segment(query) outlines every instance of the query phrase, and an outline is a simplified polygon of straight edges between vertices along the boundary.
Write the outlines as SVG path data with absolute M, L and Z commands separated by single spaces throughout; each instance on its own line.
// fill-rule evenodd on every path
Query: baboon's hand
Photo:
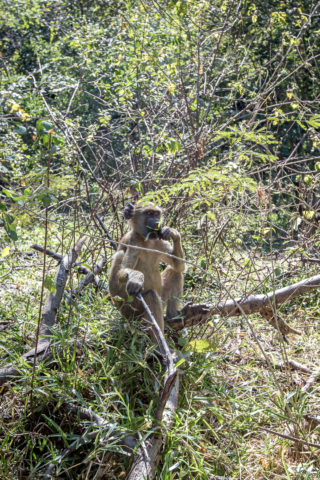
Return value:
M 160 238 L 164 240 L 176 240 L 180 238 L 180 235 L 178 231 L 172 228 L 168 227 L 164 226 L 166 227 L 162 227 L 159 234 Z
M 130 296 L 135 296 L 143 289 L 144 283 L 144 276 L 142 272 L 135 272 L 134 274 L 130 276 L 127 282 L 126 288 L 127 292 Z

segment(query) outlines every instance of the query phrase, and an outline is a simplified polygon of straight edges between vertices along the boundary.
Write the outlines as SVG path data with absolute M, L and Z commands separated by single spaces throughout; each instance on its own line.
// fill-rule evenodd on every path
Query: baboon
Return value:
M 109 288 L 114 303 L 121 313 L 127 318 L 144 316 L 145 312 L 138 298 L 131 299 L 127 297 L 135 297 L 140 292 L 148 305 L 162 331 L 164 330 L 163 307 L 166 306 L 167 319 L 177 315 L 178 309 L 178 299 L 183 295 L 183 272 L 185 271 L 184 254 L 182 247 L 180 233 L 174 229 L 162 226 L 162 212 L 160 208 L 151 203 L 146 204 L 138 203 L 134 206 L 130 203 L 124 208 L 124 218 L 129 221 L 130 229 L 123 237 L 117 251 L 114 255 L 110 271 Z M 160 274 L 159 265 L 161 261 L 168 264 L 164 271 Z M 132 247 L 141 247 L 157 251 L 159 252 L 140 250 Z M 167 256 L 165 252 L 180 258 L 181 260 Z

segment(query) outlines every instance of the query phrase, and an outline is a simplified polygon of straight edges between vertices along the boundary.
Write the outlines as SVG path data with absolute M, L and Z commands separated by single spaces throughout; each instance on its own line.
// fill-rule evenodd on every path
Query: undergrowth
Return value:
M 301 335 L 289 338 L 289 344 L 258 315 L 242 318 L 214 318 L 206 325 L 181 332 L 178 341 L 180 351 L 185 360 L 181 376 L 179 404 L 173 427 L 166 434 L 167 441 L 157 476 L 158 479 L 210 479 L 217 475 L 244 479 L 317 479 L 320 473 L 319 448 L 286 439 L 264 430 L 264 428 L 317 444 L 319 432 L 302 415 L 318 412 L 319 396 L 318 383 L 304 394 L 301 389 L 310 375 L 277 366 L 290 358 L 307 366 L 313 371 L 318 368 L 319 334 L 319 296 L 310 292 L 279 309 L 290 324 L 301 331 Z M 1 386 L 1 423 L 0 478 L 11 479 L 42 478 L 49 463 L 57 461 L 57 477 L 68 479 L 120 479 L 125 477 L 131 461 L 121 441 L 123 434 L 132 434 L 143 440 L 150 432 L 159 391 L 163 382 L 161 363 L 140 322 L 128 322 L 115 310 L 105 289 L 108 273 L 107 268 L 100 280 L 102 287 L 99 291 L 90 285 L 80 297 L 70 300 L 69 294 L 61 306 L 58 325 L 54 331 L 52 359 L 36 369 L 31 390 L 32 368 L 20 363 L 22 377 Z M 18 362 L 19 356 L 33 347 L 39 308 L 42 257 L 29 249 L 30 244 L 39 239 L 39 227 L 24 235 L 0 266 L 2 296 L 1 309 L 1 363 Z M 198 277 L 192 264 L 186 277 L 185 301 L 218 300 L 223 296 L 218 283 L 211 284 L 213 274 Z M 108 428 L 102 429 L 94 441 L 90 440 L 59 462 L 59 454 L 73 442 L 97 428 L 95 424 L 69 412 L 66 405 L 90 408 L 107 422 Z M 249 289 L 261 278 L 267 277 L 270 263 L 265 255 L 247 283 Z M 240 271 L 237 280 L 224 285 L 235 295 L 243 293 L 240 287 L 243 283 Z M 277 287 L 295 281 L 301 273 L 293 277 L 278 276 Z M 240 256 L 233 265 L 229 264 L 228 277 L 235 275 Z M 187 259 L 194 262 L 189 245 L 191 239 L 186 238 Z M 56 261 L 50 260 L 48 270 L 53 276 L 56 270 Z M 285 261 L 294 261 L 281 256 L 278 267 L 285 270 Z M 72 275 L 72 285 L 78 282 L 78 273 Z M 261 282 L 260 291 L 267 290 L 267 282 Z M 51 249 L 59 249 L 52 236 Z M 274 366 L 266 365 L 265 355 Z

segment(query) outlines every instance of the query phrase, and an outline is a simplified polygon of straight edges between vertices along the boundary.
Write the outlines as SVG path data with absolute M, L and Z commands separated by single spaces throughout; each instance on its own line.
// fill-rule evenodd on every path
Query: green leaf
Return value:
M 20 135 L 24 135 L 27 131 L 27 129 L 23 126 L 20 125 L 16 127 L 15 126 L 14 131 Z
M 185 363 L 186 359 L 185 361 L 185 358 L 181 358 L 174 366 L 174 368 L 178 368 L 181 364 Z
M 10 247 L 8 246 L 4 248 L 1 253 L 1 257 L 3 258 L 7 257 L 10 253 Z
M 42 128 L 46 130 L 49 130 L 53 128 L 52 124 L 46 121 L 42 121 Z
M 43 133 L 47 133 L 49 130 L 53 128 L 52 124 L 44 120 L 38 120 L 36 123 L 36 127 L 37 131 L 39 134 Z
M 280 268 L 278 267 L 276 268 L 275 268 L 274 272 L 277 277 L 279 277 L 281 274 L 282 273 Z
M 8 198 L 12 198 L 12 195 L 14 195 L 14 192 L 11 190 L 6 189 L 2 189 L 2 193 L 4 193 Z
M 10 228 L 6 228 L 5 226 L 6 231 L 8 235 L 12 241 L 17 241 L 18 239 L 18 238 L 15 227 L 12 225 L 10 225 Z
M 314 128 L 319 128 L 320 126 L 320 115 L 316 115 L 305 121 Z
M 181 147 L 181 145 L 178 141 L 174 140 L 171 140 L 170 142 L 166 144 L 166 147 L 168 151 L 168 153 L 173 154 L 174 154 L 180 151 Z
M 53 195 L 46 193 L 48 194 L 43 194 L 40 198 L 40 200 L 45 207 L 49 207 L 54 200 L 54 199 Z
M 38 133 L 41 133 L 43 129 L 42 125 L 42 121 L 40 120 L 39 119 L 36 123 L 36 129 Z
M 45 133 L 42 137 L 43 144 L 45 145 L 45 146 L 49 144 L 49 137 L 48 133 Z
M 114 296 L 113 299 L 117 301 L 122 302 L 124 301 L 122 297 L 118 296 Z
M 303 212 L 303 217 L 309 220 L 313 220 L 312 219 L 315 215 L 315 211 L 313 210 L 306 210 L 304 211 Z
M 10 224 L 14 222 L 14 218 L 13 216 L 9 214 L 5 214 L 5 218 L 4 220 L 6 224 Z
M 15 196 L 15 192 L 11 190 L 3 189 L 2 192 L 3 193 L 9 198 L 10 198 L 14 201 L 18 201 L 17 202 L 25 200 L 25 197 L 23 196 Z
M 193 350 L 200 353 L 203 352 L 214 351 L 216 350 L 216 346 L 214 343 L 204 339 L 197 339 L 199 340 L 194 340 L 189 342 L 184 349 L 189 350 Z
M 54 281 L 51 277 L 47 275 L 44 280 L 44 284 L 45 288 L 51 292 L 51 293 L 55 295 L 56 291 L 56 289 Z

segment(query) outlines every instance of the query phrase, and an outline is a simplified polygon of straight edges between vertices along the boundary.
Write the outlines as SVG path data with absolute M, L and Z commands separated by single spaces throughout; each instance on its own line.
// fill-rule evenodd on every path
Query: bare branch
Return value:
M 306 292 L 320 287 L 320 274 L 285 287 L 265 294 L 251 295 L 221 302 L 216 305 L 210 304 L 188 304 L 182 309 L 181 314 L 183 318 L 168 320 L 166 324 L 175 330 L 179 330 L 185 327 L 193 326 L 206 321 L 213 315 L 219 315 L 224 317 L 239 316 L 246 314 L 260 313 L 264 315 L 270 314 L 270 309 L 272 313 L 272 317 L 268 319 L 269 323 L 284 334 L 291 333 L 300 333 L 288 325 L 278 316 L 275 319 L 275 312 L 274 307 L 290 300 L 294 297 L 301 295 Z
M 72 266 L 80 252 L 83 245 L 87 237 L 82 237 L 77 243 L 73 249 L 62 258 L 55 280 L 55 286 L 56 290 L 55 294 L 50 293 L 46 301 L 43 312 L 40 327 L 40 337 L 37 346 L 25 354 L 21 356 L 21 367 L 26 363 L 29 365 L 34 365 L 35 355 L 39 364 L 43 360 L 51 355 L 50 347 L 51 339 L 50 340 L 52 326 L 55 324 L 57 317 L 57 313 L 59 309 L 68 277 Z M 10 364 L 0 369 L 0 386 L 12 377 L 16 377 L 21 375 L 20 366 Z
M 152 328 L 154 332 L 153 336 L 157 338 L 160 351 L 164 356 L 168 373 L 163 390 L 161 394 L 155 417 L 158 422 L 162 421 L 168 427 L 172 422 L 178 403 L 179 380 L 178 371 L 174 368 L 172 355 L 163 334 L 149 308 L 142 296 L 138 293 L 138 298 L 142 303 L 152 324 Z M 158 425 L 154 424 L 155 431 L 137 450 L 132 467 L 128 475 L 127 480 L 153 479 L 160 459 L 161 450 L 164 440 Z

